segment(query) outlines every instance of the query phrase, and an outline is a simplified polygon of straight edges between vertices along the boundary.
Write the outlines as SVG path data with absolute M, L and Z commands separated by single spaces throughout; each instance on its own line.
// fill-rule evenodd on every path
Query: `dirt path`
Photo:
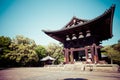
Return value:
M 63 70 L 64 71 L 54 69 L 50 70 L 49 68 L 10 68 L 8 69 L 0 70 L 0 80 L 120 80 L 120 73 L 112 73 L 108 72 L 110 73 L 104 72 L 98 72 L 82 71 L 83 72 L 79 71 L 70 71 L 72 70 L 68 71 L 70 70 L 65 71 Z

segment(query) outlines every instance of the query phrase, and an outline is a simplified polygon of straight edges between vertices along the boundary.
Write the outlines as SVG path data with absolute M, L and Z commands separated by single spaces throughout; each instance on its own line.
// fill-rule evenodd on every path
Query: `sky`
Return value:
M 110 39 L 106 40 L 102 42 L 102 45 L 109 45 L 117 43 L 120 38 L 120 0 L 0 0 L 0 36 L 7 36 L 13 38 L 15 38 L 16 35 L 24 35 L 24 36 L 32 39 L 39 45 L 47 45 L 50 43 L 60 43 L 43 33 L 42 30 L 57 30 L 62 28 L 75 16 L 78 18 L 91 20 L 102 14 L 114 4 L 116 5 L 116 7 L 113 20 L 113 37 Z

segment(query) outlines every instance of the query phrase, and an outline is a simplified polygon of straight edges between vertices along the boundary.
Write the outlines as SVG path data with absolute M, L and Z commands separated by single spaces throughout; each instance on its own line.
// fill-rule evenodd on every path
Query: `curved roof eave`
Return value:
M 51 31 L 43 30 L 41 30 L 47 34 L 57 33 L 68 30 L 73 29 L 79 26 L 80 27 L 84 27 L 84 26 L 94 22 L 102 18 L 103 17 L 104 17 L 111 12 L 112 12 L 112 16 L 113 16 L 114 11 L 113 13 L 115 6 L 114 4 L 113 6 L 112 6 L 101 15 L 93 19 L 81 24 L 79 24 L 69 28 L 63 28 L 59 30 Z M 112 17 L 112 18 L 113 18 L 114 17 Z

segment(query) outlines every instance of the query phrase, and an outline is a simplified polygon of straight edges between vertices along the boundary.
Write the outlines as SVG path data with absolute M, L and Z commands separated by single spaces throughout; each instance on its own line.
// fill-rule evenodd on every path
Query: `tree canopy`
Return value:
M 113 45 L 105 46 L 106 47 L 102 48 L 103 54 L 107 55 L 111 60 L 111 62 L 113 62 L 119 64 L 120 64 L 120 42 L 118 40 L 118 43 Z
M 59 64 L 59 63 L 63 62 L 63 57 L 62 48 L 64 48 L 60 45 L 54 43 L 50 43 L 49 45 L 45 47 L 41 45 L 36 45 L 35 41 L 31 39 L 21 35 L 17 35 L 15 38 L 11 39 L 8 37 L 0 36 L 0 64 L 2 68 L 2 66 L 5 67 L 20 66 L 39 66 L 41 64 L 40 61 L 42 58 L 48 56 L 48 55 L 56 59 L 55 62 L 55 64 Z
M 39 58 L 40 59 L 41 59 L 46 56 L 47 56 L 46 52 L 47 54 L 47 51 L 43 46 L 39 45 L 35 48 L 35 51 L 37 54 Z
M 58 63 L 63 62 L 64 57 L 63 53 L 62 49 L 63 51 L 63 47 L 59 45 L 54 43 L 50 43 L 46 48 L 47 50 L 47 54 L 52 57 L 56 59 L 55 62 L 55 64 L 60 64 Z
M 1 66 L 6 66 L 8 62 L 7 61 L 5 57 L 5 55 L 9 53 L 10 51 L 9 45 L 11 44 L 11 39 L 8 37 L 0 36 L 0 66 L 3 67 Z
M 11 51 L 6 55 L 5 55 L 7 59 L 8 59 L 12 62 L 11 63 L 10 65 L 17 66 L 15 65 L 20 66 L 35 66 L 39 59 L 37 54 L 36 54 L 34 50 L 36 46 L 35 42 L 32 40 L 26 37 L 19 35 L 14 38 L 16 39 L 13 39 L 10 45 L 11 46 L 9 46 Z

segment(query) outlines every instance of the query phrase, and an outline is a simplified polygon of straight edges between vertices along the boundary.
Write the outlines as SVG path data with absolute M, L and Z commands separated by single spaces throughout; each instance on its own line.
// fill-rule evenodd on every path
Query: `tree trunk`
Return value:
M 113 60 L 111 58 L 111 64 L 113 64 Z

